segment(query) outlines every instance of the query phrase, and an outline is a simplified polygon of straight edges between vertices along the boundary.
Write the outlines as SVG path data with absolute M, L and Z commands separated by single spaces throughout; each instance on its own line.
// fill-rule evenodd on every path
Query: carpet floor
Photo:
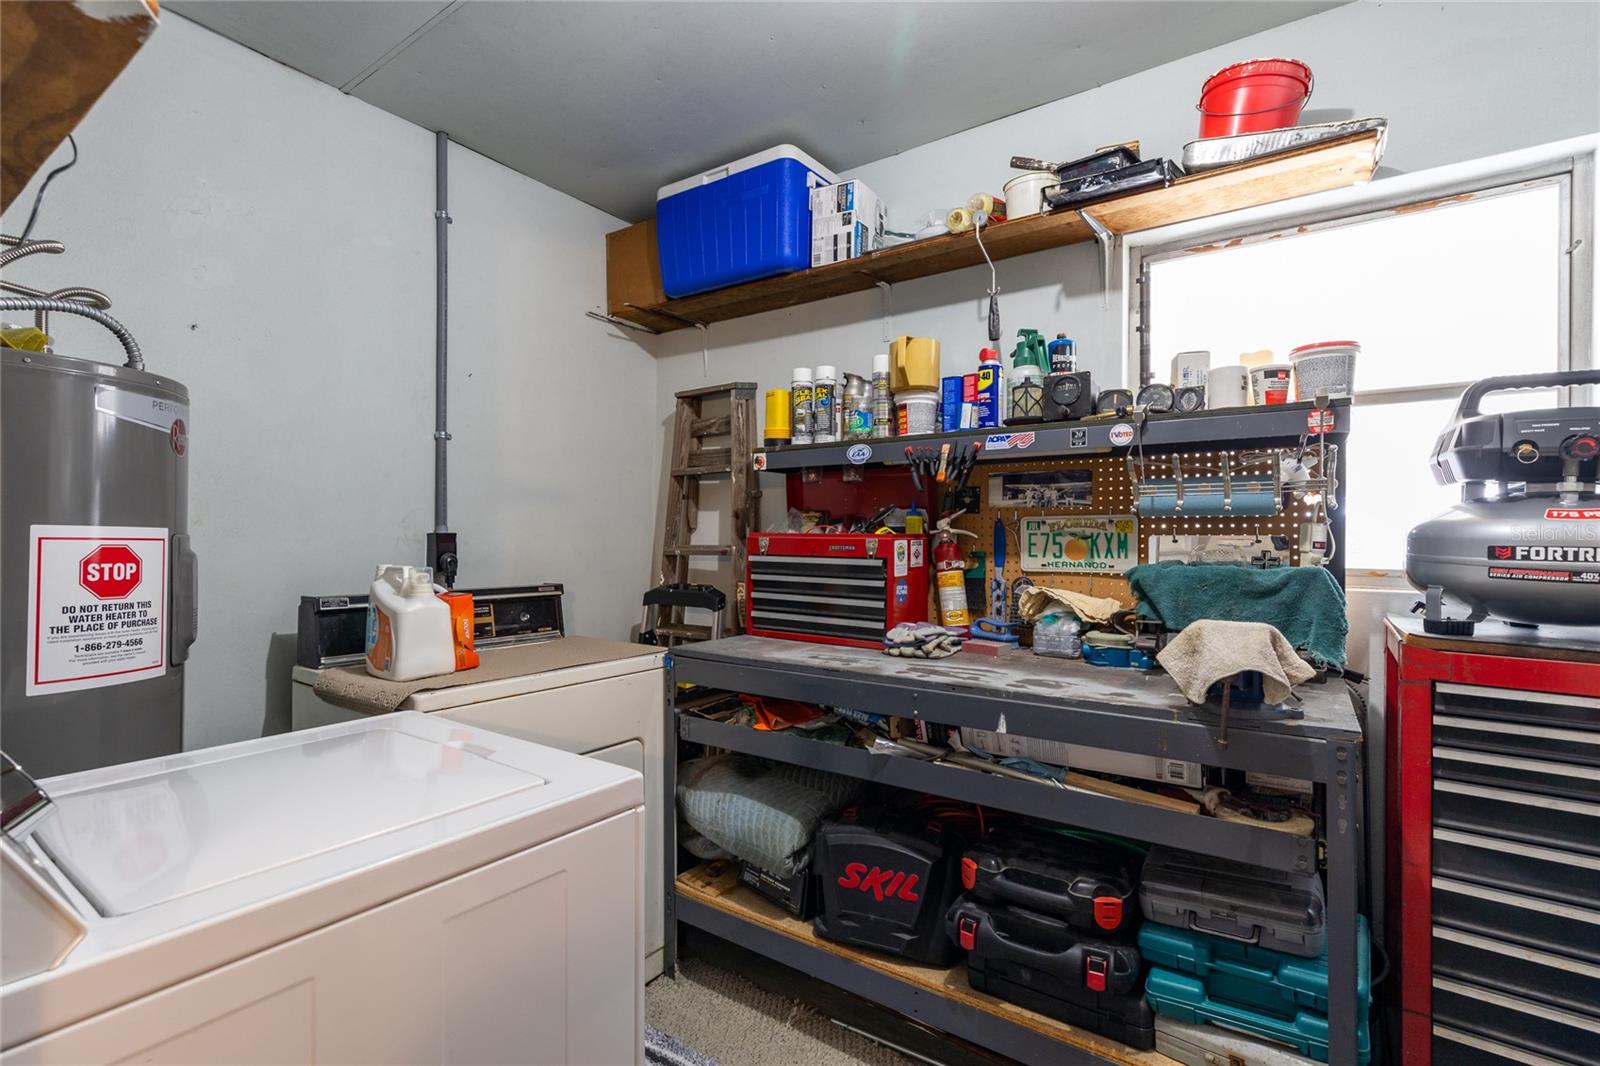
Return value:
M 682 959 L 675 978 L 658 978 L 646 988 L 646 1022 L 674 1040 L 714 1060 L 720 1066 L 915 1066 L 915 1061 L 840 1026 L 801 1002 L 765 990 L 735 974 L 696 958 Z

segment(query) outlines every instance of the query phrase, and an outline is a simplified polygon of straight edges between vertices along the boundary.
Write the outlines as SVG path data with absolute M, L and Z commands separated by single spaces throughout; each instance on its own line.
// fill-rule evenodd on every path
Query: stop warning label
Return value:
M 165 674 L 168 529 L 155 527 L 51 526 L 31 526 L 29 581 L 27 696 L 123 684 Z

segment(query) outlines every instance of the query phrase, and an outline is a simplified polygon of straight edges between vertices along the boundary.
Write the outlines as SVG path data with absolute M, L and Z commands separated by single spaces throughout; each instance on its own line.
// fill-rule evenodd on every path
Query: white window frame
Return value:
M 1359 223 L 1429 202 L 1502 195 L 1553 183 L 1560 188 L 1561 257 L 1558 266 L 1557 369 L 1582 369 L 1597 365 L 1594 350 L 1595 277 L 1593 255 L 1597 170 L 1600 136 L 1585 136 L 1506 154 L 1378 180 L 1366 184 L 1119 237 L 1113 261 L 1122 323 L 1124 385 L 1135 390 L 1151 372 L 1142 343 L 1141 299 L 1150 291 L 1148 265 L 1225 242 L 1254 243 L 1302 226 L 1311 231 Z M 1456 398 L 1469 382 L 1360 391 L 1361 404 Z M 1401 571 L 1359 569 L 1363 584 L 1406 587 Z M 1577 389 L 1559 391 L 1558 405 L 1572 404 Z

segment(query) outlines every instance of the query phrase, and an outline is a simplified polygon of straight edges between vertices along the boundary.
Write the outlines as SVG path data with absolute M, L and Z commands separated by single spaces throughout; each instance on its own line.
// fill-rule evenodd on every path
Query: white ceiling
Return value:
M 878 3 L 736 2 L 515 2 L 480 0 L 170 0 L 167 6 L 223 35 L 429 130 L 445 130 L 458 142 L 611 214 L 633 221 L 653 214 L 656 187 L 777 143 L 794 143 L 835 170 L 843 170 L 1338 5 L 1302 0 Z

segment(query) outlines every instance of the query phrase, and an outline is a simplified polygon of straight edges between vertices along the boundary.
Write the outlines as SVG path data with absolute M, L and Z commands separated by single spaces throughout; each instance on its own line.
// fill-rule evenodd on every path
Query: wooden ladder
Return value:
M 735 594 L 723 621 L 723 634 L 741 633 L 747 553 L 747 536 L 758 513 L 760 490 L 752 468 L 756 383 L 736 382 L 678 392 L 668 479 L 668 493 L 659 581 L 667 587 L 687 584 L 691 557 L 711 557 L 731 563 Z M 698 523 L 701 479 L 729 479 L 730 483 L 730 535 L 728 543 L 701 546 L 689 543 Z M 654 630 L 665 645 L 709 639 L 711 627 L 683 623 L 684 608 L 665 609 Z M 727 400 L 728 413 L 709 418 L 704 414 L 706 402 Z M 726 438 L 726 446 L 705 446 L 708 438 Z

